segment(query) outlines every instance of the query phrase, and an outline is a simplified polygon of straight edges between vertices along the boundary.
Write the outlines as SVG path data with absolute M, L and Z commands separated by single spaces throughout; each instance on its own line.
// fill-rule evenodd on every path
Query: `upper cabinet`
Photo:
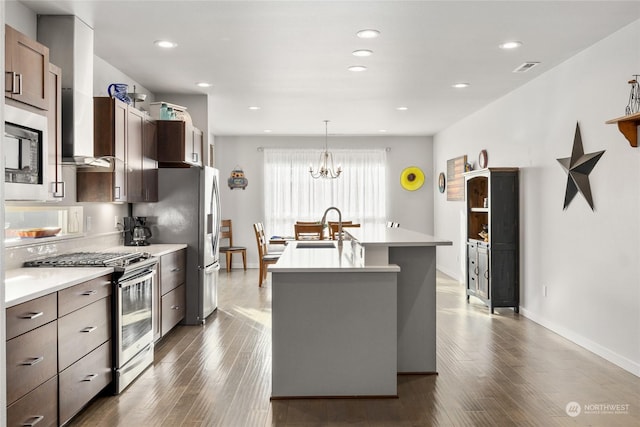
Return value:
M 45 46 L 30 38 L 11 27 L 5 24 L 5 97 L 27 104 L 42 110 L 47 110 L 49 106 L 49 49 Z
M 204 139 L 203 132 L 185 121 L 175 120 L 157 120 L 158 150 L 158 159 L 160 167 L 178 167 L 203 166 L 203 161 L 202 156 Z
M 94 97 L 94 153 L 96 157 L 106 157 L 110 159 L 111 168 L 99 168 L 77 169 L 77 196 L 79 202 L 150 202 L 157 201 L 157 153 L 155 137 L 155 124 L 146 114 L 117 99 L 109 97 Z

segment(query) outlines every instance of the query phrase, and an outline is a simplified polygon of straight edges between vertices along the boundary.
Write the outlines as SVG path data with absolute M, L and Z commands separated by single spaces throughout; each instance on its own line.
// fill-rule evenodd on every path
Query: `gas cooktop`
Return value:
M 77 252 L 73 253 L 64 254 L 28 261 L 23 264 L 24 267 L 109 267 L 124 268 L 132 264 L 147 260 L 153 257 L 148 253 L 130 253 L 108 252 Z

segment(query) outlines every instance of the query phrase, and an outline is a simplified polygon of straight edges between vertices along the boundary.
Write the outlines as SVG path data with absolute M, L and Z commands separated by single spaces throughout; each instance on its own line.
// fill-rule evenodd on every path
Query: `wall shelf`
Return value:
M 620 131 L 625 137 L 629 142 L 632 147 L 638 147 L 638 126 L 640 126 L 640 113 L 636 113 L 609 120 L 604 123 L 609 124 L 617 124 Z

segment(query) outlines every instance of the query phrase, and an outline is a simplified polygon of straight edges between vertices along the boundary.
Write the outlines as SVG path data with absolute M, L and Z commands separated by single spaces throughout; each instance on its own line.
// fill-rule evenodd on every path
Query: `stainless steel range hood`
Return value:
M 83 165 L 97 163 L 94 158 L 93 115 L 93 56 L 94 36 L 92 28 L 75 16 L 69 15 L 39 15 L 38 19 L 37 40 L 50 48 L 50 62 L 62 68 L 62 149 L 63 163 L 81 164 Z

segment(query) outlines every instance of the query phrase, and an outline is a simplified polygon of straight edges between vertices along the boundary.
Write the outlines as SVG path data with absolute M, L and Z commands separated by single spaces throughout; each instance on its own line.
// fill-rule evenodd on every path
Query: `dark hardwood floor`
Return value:
M 438 376 L 398 376 L 398 399 L 269 400 L 271 380 L 271 350 L 270 346 L 271 298 L 270 279 L 262 288 L 258 288 L 257 270 L 235 270 L 230 273 L 220 272 L 219 309 L 207 321 L 206 326 L 179 326 L 157 344 L 154 364 L 121 395 L 99 397 L 71 422 L 69 426 L 231 426 L 515 426 L 640 426 L 640 379 L 508 309 L 497 309 L 494 316 L 478 301 L 465 302 L 463 286 L 443 275 L 438 276 L 437 296 L 438 314 Z M 570 402 L 577 402 L 582 413 L 571 418 L 565 409 Z

